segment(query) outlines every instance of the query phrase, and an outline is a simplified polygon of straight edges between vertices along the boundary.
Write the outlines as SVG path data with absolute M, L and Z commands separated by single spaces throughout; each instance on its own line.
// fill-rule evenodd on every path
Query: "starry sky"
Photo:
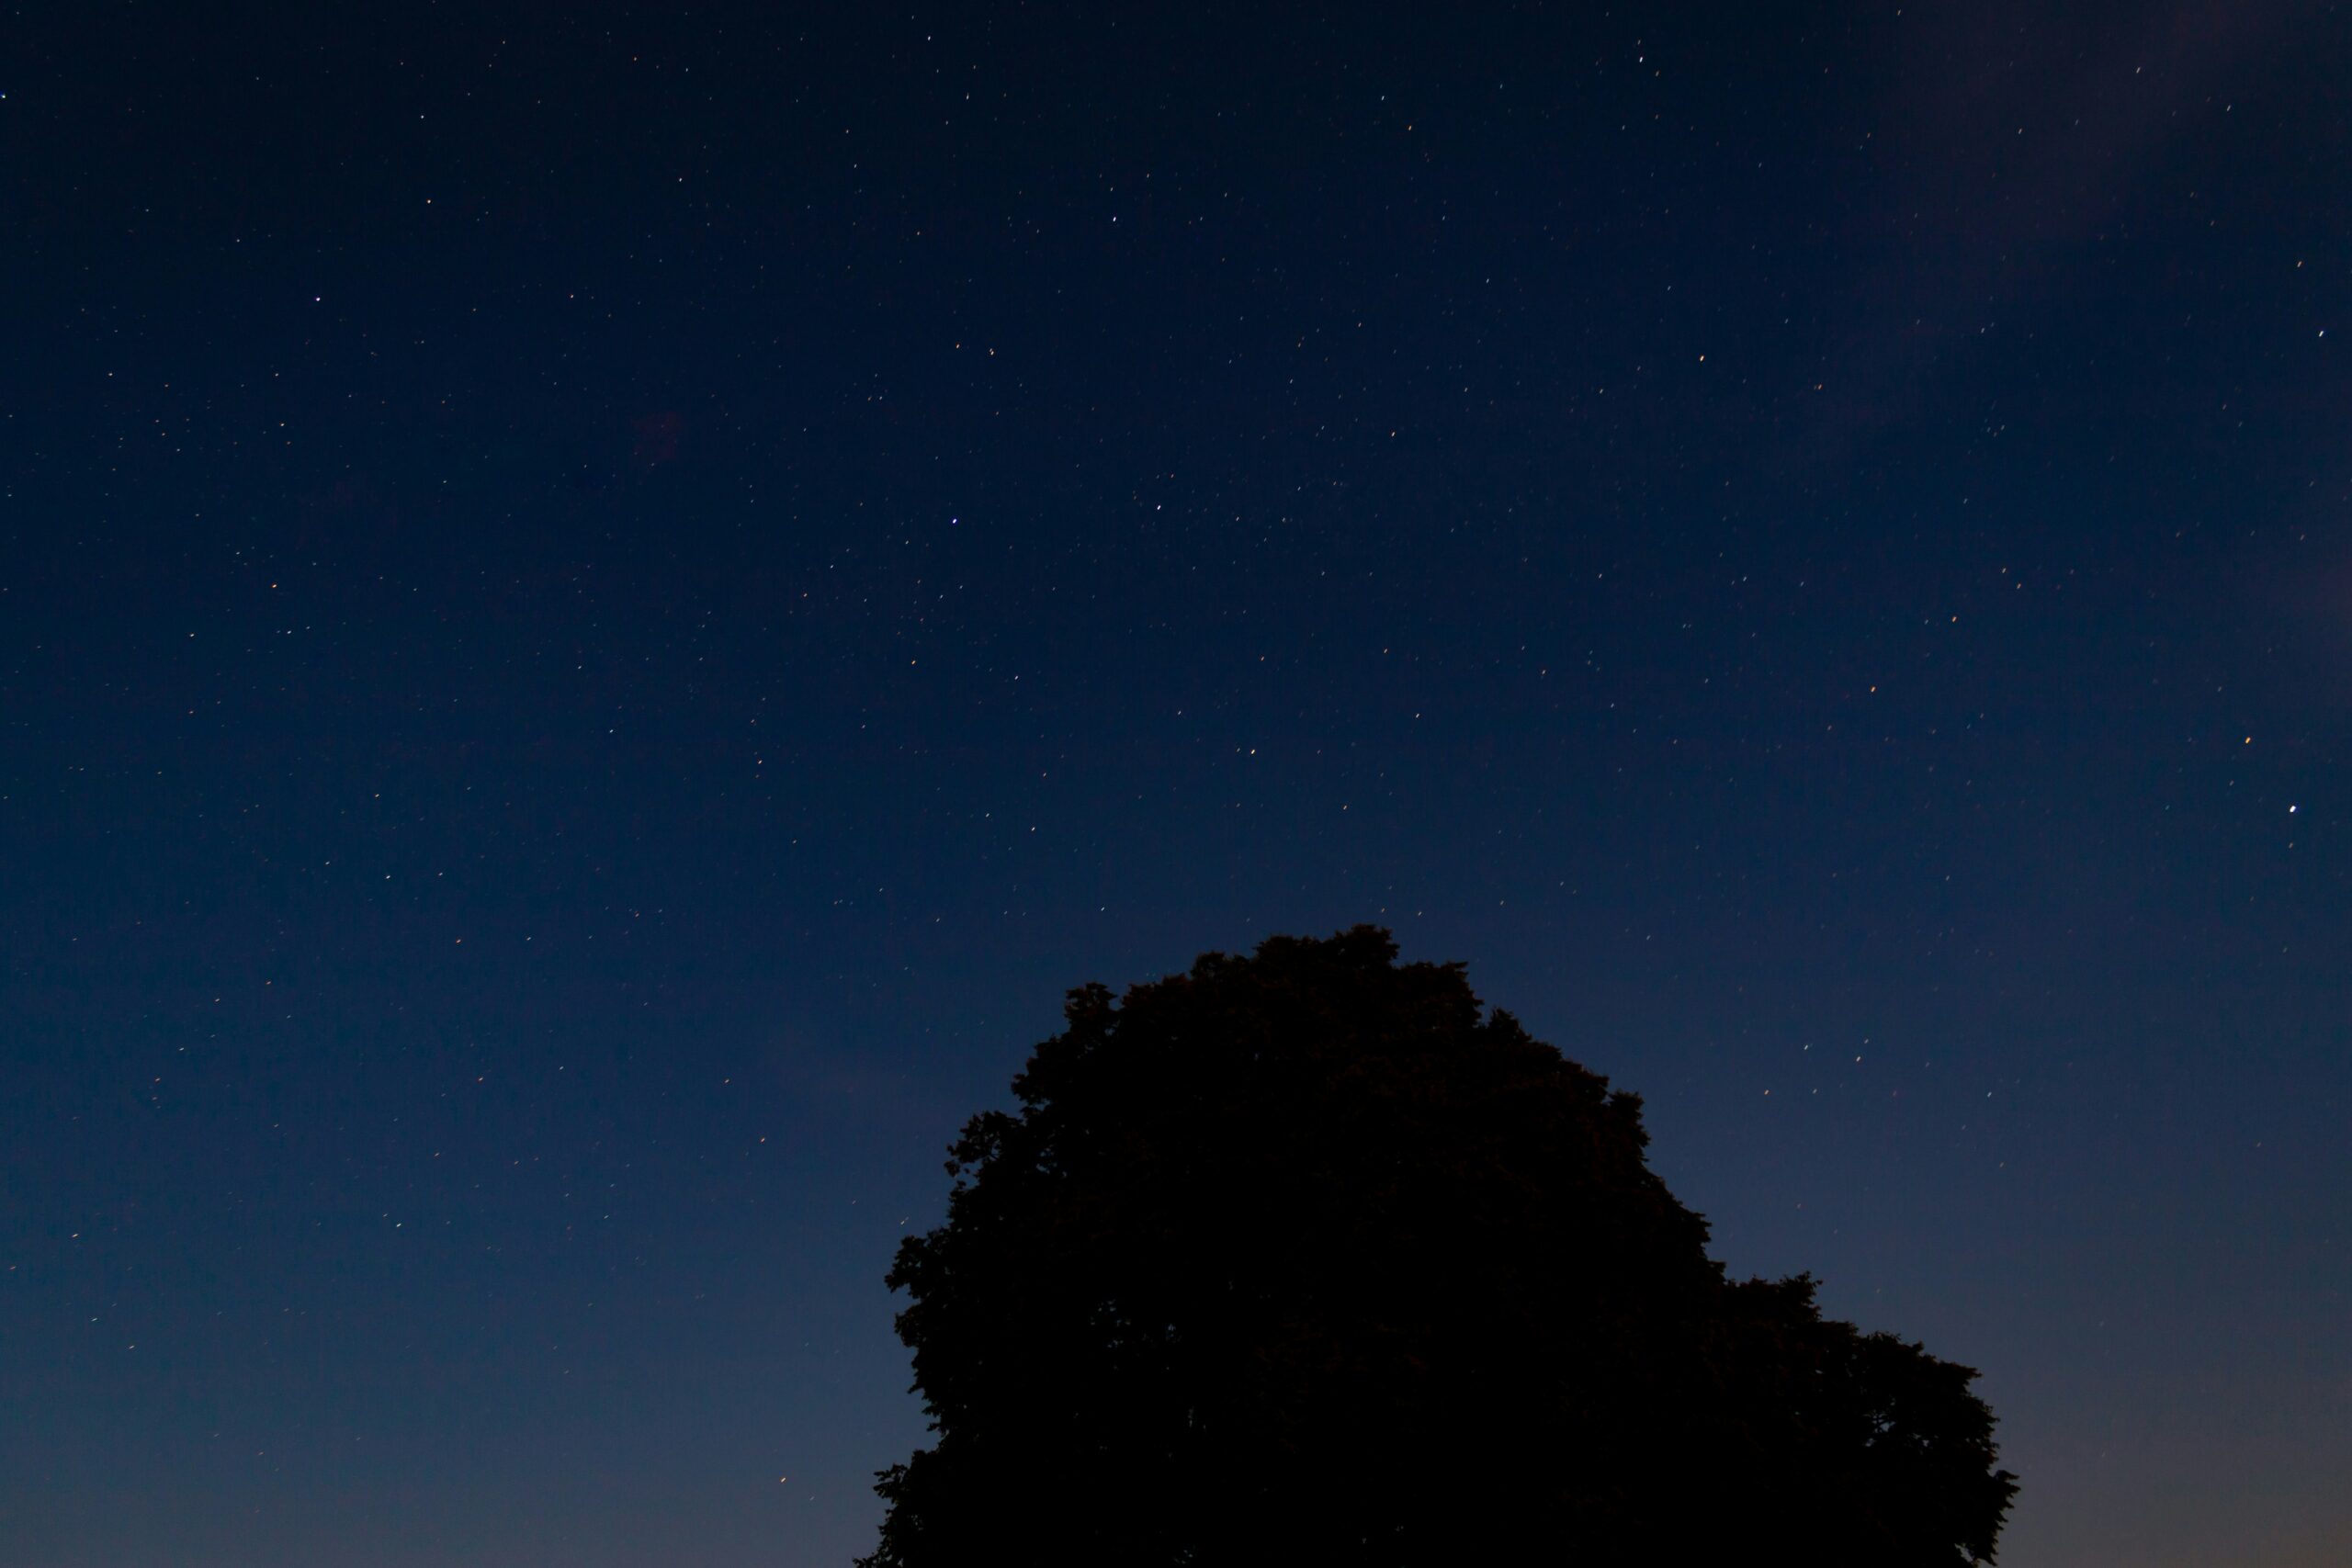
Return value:
M 0 24 L 0 1555 L 26 1566 L 840 1564 L 874 1540 L 869 1478 L 922 1437 L 881 1276 L 899 1238 L 941 1213 L 944 1144 L 1056 1026 L 1067 986 L 1147 978 L 1272 933 L 1384 923 L 1648 1105 L 1654 1162 L 1738 1271 L 1818 1273 L 1828 1309 L 1979 1367 L 2022 1492 L 2005 1562 L 2335 1564 L 2352 1557 L 2352 886 L 2351 16 L 2287 0 L 1772 6 L 165 6 L 96 0 Z

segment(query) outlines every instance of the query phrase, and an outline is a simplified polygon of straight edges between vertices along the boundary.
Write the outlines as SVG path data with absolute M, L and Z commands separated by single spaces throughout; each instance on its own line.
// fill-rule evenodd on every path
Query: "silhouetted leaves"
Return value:
M 1013 1085 L 1022 1110 L 976 1116 L 955 1145 L 947 1222 L 903 1244 L 888 1282 L 911 1299 L 899 1320 L 937 1438 L 879 1481 L 890 1509 L 868 1568 L 963 1564 L 1454 1563 L 1503 1553 L 1591 1563 L 1781 1560 L 1902 1568 L 1988 1560 L 2015 1484 L 1993 1466 L 1992 1421 L 1965 1369 L 1818 1314 L 1811 1280 L 1730 1282 L 1706 1256 L 1707 1228 L 1645 1168 L 1640 1103 L 1477 1003 L 1459 965 L 1398 964 L 1387 932 L 1363 926 L 1326 941 L 1278 938 L 1115 998 L 1098 984 L 1070 993 L 1065 1032 L 1041 1044 Z

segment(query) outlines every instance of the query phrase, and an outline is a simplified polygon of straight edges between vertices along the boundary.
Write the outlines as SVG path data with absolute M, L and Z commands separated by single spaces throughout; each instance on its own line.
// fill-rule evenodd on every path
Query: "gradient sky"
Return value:
M 921 1438 L 882 1275 L 898 1237 L 940 1213 L 944 1142 L 1056 1025 L 1066 986 L 1156 976 L 1208 950 L 1373 919 L 1648 1103 L 1656 1165 L 1740 1271 L 1815 1271 L 1829 1309 L 1979 1367 L 2022 1492 L 2002 1559 L 2025 1568 L 2352 1561 L 2352 17 L 2326 4 L 1462 6 L 179 6 L 93 3 L 17 11 L 0 38 L 0 1556 L 24 1568 L 841 1564 L 874 1539 L 869 1477 Z

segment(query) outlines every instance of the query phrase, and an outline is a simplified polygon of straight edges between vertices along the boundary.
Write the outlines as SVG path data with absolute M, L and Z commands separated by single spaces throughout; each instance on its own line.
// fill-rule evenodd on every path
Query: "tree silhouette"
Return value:
M 1280 937 L 1115 998 L 1099 984 L 1070 993 L 1065 1032 L 1039 1045 L 1013 1085 L 1022 1110 L 975 1116 L 954 1146 L 946 1223 L 902 1245 L 888 1281 L 910 1298 L 897 1320 L 936 1436 L 876 1485 L 890 1506 L 868 1568 L 970 1564 L 1455 1563 L 1501 1556 L 1600 1564 L 1786 1560 L 1890 1568 L 1988 1561 L 2016 1485 L 1995 1463 L 1991 1412 L 1970 1390 L 1973 1371 L 1819 1314 L 1810 1278 L 1731 1282 L 1705 1253 L 1708 1230 L 1645 1167 L 1639 1102 L 1477 1002 L 1460 965 L 1399 964 L 1387 931 L 1361 926 L 1325 941 Z

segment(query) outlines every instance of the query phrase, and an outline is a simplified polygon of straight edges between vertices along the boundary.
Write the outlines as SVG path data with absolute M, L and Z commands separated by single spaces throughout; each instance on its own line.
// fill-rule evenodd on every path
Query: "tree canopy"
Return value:
M 945 1223 L 903 1243 L 887 1282 L 910 1299 L 898 1319 L 934 1436 L 876 1485 L 889 1508 L 868 1568 L 968 1564 L 1453 1563 L 1501 1554 L 1596 1564 L 1746 1559 L 1893 1568 L 1988 1562 L 2016 1485 L 1996 1464 L 1992 1413 L 1971 1391 L 1973 1371 L 1820 1314 L 1810 1278 L 1733 1280 L 1707 1255 L 1708 1229 L 1646 1167 L 1639 1101 L 1480 1004 L 1459 964 L 1400 964 L 1387 931 L 1361 926 L 1326 940 L 1278 938 L 1115 997 L 1097 984 L 1069 993 L 1065 1031 L 1040 1044 L 1012 1086 L 1021 1109 L 976 1115 L 953 1146 Z

